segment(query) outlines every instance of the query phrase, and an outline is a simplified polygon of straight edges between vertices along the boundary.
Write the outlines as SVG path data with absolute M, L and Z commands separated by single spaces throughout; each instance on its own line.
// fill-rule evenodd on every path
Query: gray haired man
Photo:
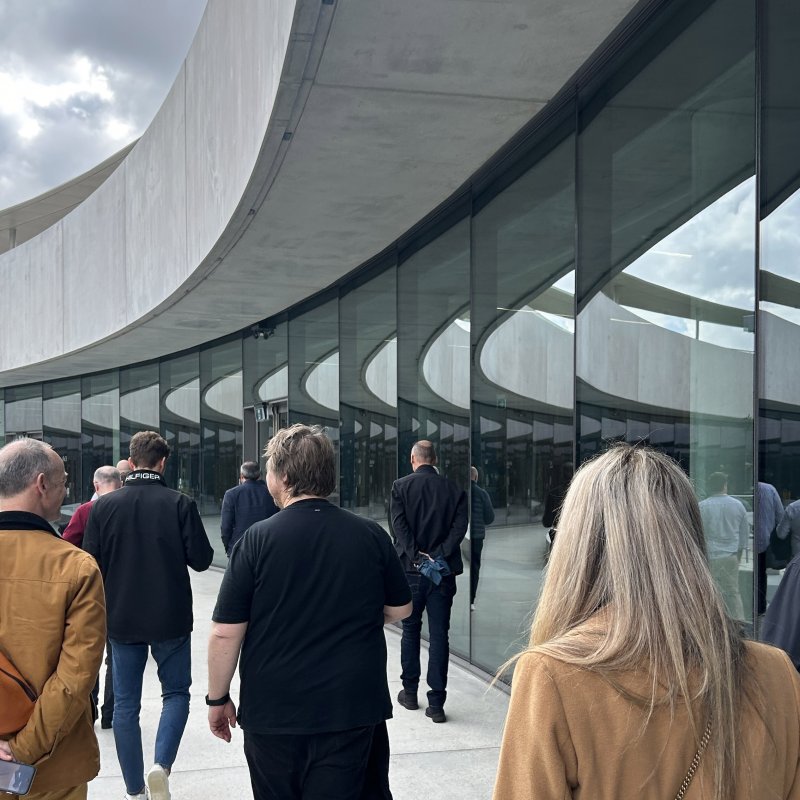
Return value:
M 19 439 L 0 449 L 0 564 L 4 565 L 0 588 L 0 649 L 38 694 L 30 719 L 20 730 L 0 741 L 0 760 L 16 760 L 38 766 L 29 799 L 86 800 L 88 782 L 99 772 L 99 750 L 93 728 L 90 695 L 98 674 L 106 636 L 104 592 L 100 572 L 93 558 L 59 537 L 50 523 L 59 517 L 67 479 L 62 458 L 48 445 L 32 439 Z

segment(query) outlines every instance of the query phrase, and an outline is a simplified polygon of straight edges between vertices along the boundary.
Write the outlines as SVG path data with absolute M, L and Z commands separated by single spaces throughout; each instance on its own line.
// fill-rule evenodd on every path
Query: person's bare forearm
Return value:
M 213 699 L 218 699 L 228 694 L 232 678 L 237 665 L 242 644 L 247 627 L 247 623 L 230 624 L 212 623 L 208 646 L 208 696 Z
M 412 609 L 412 604 L 410 602 L 402 606 L 384 606 L 383 612 L 384 618 L 384 624 L 386 624 L 402 620 L 410 616 Z

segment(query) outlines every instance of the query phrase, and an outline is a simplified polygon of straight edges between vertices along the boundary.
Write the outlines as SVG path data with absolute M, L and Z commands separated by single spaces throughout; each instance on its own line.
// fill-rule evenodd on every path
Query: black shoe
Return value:
M 426 708 L 425 715 L 431 719 L 435 723 L 445 723 L 447 719 L 443 708 L 435 708 L 430 706 Z
M 101 721 L 101 728 L 104 729 L 111 729 L 112 727 L 112 719 L 102 718 Z
M 416 693 L 407 692 L 404 688 L 398 693 L 397 699 L 400 705 L 409 710 L 417 710 L 419 707 Z

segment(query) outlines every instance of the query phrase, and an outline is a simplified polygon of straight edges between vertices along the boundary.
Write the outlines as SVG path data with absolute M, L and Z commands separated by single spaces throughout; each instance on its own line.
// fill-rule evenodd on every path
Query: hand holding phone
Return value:
M 0 792 L 7 792 L 19 795 L 26 795 L 30 790 L 32 782 L 36 773 L 36 768 L 30 765 L 20 763 L 16 761 L 12 761 L 0 760 Z

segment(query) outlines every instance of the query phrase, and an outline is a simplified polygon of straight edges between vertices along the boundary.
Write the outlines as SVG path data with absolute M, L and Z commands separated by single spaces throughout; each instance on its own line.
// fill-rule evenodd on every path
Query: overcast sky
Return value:
M 0 209 L 22 202 L 77 176 L 114 154 L 146 129 L 167 94 L 188 51 L 207 1 L 201 0 L 0 0 Z

